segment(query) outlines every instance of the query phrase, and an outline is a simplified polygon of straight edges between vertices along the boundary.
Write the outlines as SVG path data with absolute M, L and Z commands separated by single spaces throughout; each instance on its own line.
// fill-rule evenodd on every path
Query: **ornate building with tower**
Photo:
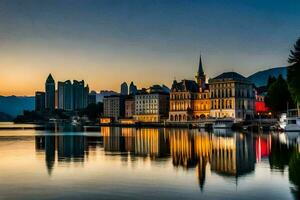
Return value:
M 207 118 L 210 113 L 210 103 L 208 86 L 206 83 L 206 77 L 204 73 L 202 60 L 200 55 L 198 70 L 194 80 L 182 80 L 180 83 L 175 80 L 173 82 L 170 94 L 170 104 L 169 121 L 187 121 L 196 120 L 202 118 Z

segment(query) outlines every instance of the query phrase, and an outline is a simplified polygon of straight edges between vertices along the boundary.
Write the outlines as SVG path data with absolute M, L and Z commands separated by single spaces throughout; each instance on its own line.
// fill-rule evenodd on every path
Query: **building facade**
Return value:
M 104 97 L 103 102 L 103 112 L 104 117 L 111 117 L 117 120 L 120 118 L 124 117 L 125 103 L 124 96 L 120 95 L 111 95 L 113 96 L 108 96 Z
M 45 108 L 48 110 L 55 110 L 55 82 L 51 74 L 50 73 L 46 81 L 45 86 Z
M 128 86 L 126 82 L 123 82 L 120 87 L 120 91 L 121 95 L 128 95 Z
M 73 86 L 70 80 L 68 80 L 64 82 L 63 97 L 63 109 L 67 111 L 72 111 L 73 109 Z
M 74 110 L 78 110 L 84 108 L 84 95 L 85 91 L 84 86 L 84 81 L 80 81 L 74 80 L 73 83 L 73 102 Z
M 132 118 L 135 114 L 135 100 L 133 96 L 127 96 L 125 99 L 125 118 Z
M 96 92 L 95 91 L 91 91 L 88 95 L 88 105 L 92 104 L 96 104 Z
M 135 95 L 137 92 L 137 86 L 133 84 L 135 83 L 131 82 L 129 88 L 129 94 L 131 95 Z
M 35 111 L 44 111 L 45 109 L 45 92 L 43 92 L 37 91 L 35 94 Z
M 141 122 L 160 122 L 160 121 L 168 118 L 169 108 L 169 93 L 165 91 L 162 87 L 158 88 L 157 86 L 150 87 L 147 91 L 139 93 L 135 95 L 135 110 L 134 119 Z
M 194 80 L 183 80 L 180 82 L 175 81 L 173 82 L 170 94 L 170 104 L 169 121 L 176 121 L 176 122 L 196 120 L 201 118 L 205 118 L 209 117 L 210 111 L 210 105 L 208 85 L 206 83 L 206 77 L 203 70 L 202 60 L 200 55 L 198 70 Z
M 243 76 L 237 73 L 233 72 L 226 72 L 214 78 L 209 80 L 209 85 L 211 105 L 210 115 L 215 118 L 232 118 L 236 120 L 243 120 L 249 118 L 253 118 L 255 109 L 255 95 L 253 85 L 250 81 Z
M 58 81 L 57 92 L 58 110 L 59 109 L 64 109 L 64 82 Z

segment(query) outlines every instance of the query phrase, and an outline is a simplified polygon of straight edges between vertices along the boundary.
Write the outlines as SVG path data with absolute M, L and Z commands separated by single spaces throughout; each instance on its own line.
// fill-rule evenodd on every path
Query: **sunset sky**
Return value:
M 0 0 L 0 95 L 34 95 L 35 90 L 43 90 L 46 77 L 51 72 L 55 80 L 84 79 L 89 85 L 91 89 L 98 91 L 108 89 L 119 91 L 119 84 L 124 81 L 134 81 L 138 87 L 146 87 L 155 83 L 171 85 L 173 79 L 190 79 L 194 77 L 201 51 L 205 71 L 208 77 L 213 77 L 225 71 L 235 71 L 247 76 L 259 70 L 280 66 L 286 66 L 289 50 L 300 35 L 300 0 L 290 1 L 251 0 L 247 1 L 233 1 L 151 0 L 14 0 Z

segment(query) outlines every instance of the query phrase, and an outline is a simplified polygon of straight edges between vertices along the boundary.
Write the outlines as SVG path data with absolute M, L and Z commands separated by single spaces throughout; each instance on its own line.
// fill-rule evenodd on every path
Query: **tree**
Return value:
M 267 90 L 271 85 L 272 83 L 276 82 L 277 79 L 275 78 L 277 77 L 271 76 L 268 77 L 267 86 Z
M 265 99 L 266 104 L 272 111 L 275 115 L 277 115 L 282 112 L 286 111 L 287 107 L 287 104 L 289 104 L 289 107 L 293 107 L 293 101 L 290 94 L 287 83 L 283 78 L 281 75 L 280 75 L 277 80 L 270 85 L 267 91 L 267 95 Z
M 90 104 L 84 109 L 80 111 L 80 114 L 81 116 L 86 115 L 89 119 L 94 121 L 95 120 L 103 113 L 103 103 L 100 102 L 96 104 Z
M 294 46 L 294 49 L 290 51 L 290 55 L 288 59 L 288 62 L 292 65 L 288 67 L 287 79 L 290 92 L 294 101 L 297 103 L 297 106 L 300 112 L 300 36 Z
M 293 153 L 289 162 L 289 178 L 290 182 L 295 186 L 293 187 L 291 187 L 292 192 L 294 195 L 296 200 L 300 198 L 300 177 L 299 173 L 300 167 L 300 153 L 295 149 L 293 152 Z

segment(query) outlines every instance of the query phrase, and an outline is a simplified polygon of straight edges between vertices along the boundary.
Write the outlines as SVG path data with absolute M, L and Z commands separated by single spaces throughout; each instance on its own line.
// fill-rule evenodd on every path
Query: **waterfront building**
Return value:
M 121 85 L 120 91 L 121 95 L 128 95 L 128 86 L 126 82 L 123 82 Z
M 141 91 L 135 95 L 135 112 L 134 117 L 137 121 L 146 122 L 159 122 L 163 119 L 165 119 L 168 117 L 169 109 L 169 94 L 170 93 L 166 92 L 165 88 L 157 85 L 155 85 L 144 91 Z
M 205 118 L 209 117 L 210 111 L 210 105 L 208 85 L 205 83 L 206 77 L 203 70 L 202 60 L 200 55 L 200 58 L 197 73 L 195 77 L 195 81 L 193 80 L 183 80 L 178 83 L 175 79 L 173 82 L 170 94 L 170 104 L 169 121 L 188 121 L 197 119 L 201 118 Z
M 255 113 L 258 115 L 268 115 L 270 113 L 270 109 L 266 106 L 265 100 L 266 92 L 260 93 L 257 92 L 259 91 L 255 91 Z
M 125 118 L 132 118 L 134 116 L 135 112 L 135 101 L 133 96 L 129 96 L 125 97 Z
M 48 110 L 54 110 L 55 108 L 55 82 L 51 74 L 50 73 L 46 81 L 45 86 L 45 108 Z
M 211 105 L 211 109 L 210 114 L 212 117 L 219 118 L 229 117 L 238 120 L 243 120 L 247 118 L 253 118 L 255 109 L 255 97 L 253 85 L 250 81 L 243 76 L 235 72 L 226 72 L 214 78 L 209 80 L 209 85 Z
M 91 91 L 88 95 L 88 105 L 91 104 L 96 104 L 96 92 L 95 91 Z
M 45 92 L 43 92 L 37 91 L 35 94 L 35 111 L 44 111 L 45 109 Z
M 135 83 L 131 82 L 129 88 L 129 94 L 131 95 L 135 95 L 136 94 L 138 90 L 137 91 L 137 86 L 133 84 Z
M 57 99 L 58 103 L 56 104 L 58 104 L 57 108 L 58 106 L 58 109 L 64 109 L 64 100 L 63 102 L 64 96 L 64 82 L 58 81 L 58 82 L 57 86 L 58 85 L 57 89 L 58 87 L 57 92 Z
M 67 111 L 72 111 L 73 109 L 73 88 L 72 84 L 70 80 L 68 80 L 64 82 L 63 93 L 63 109 Z
M 104 97 L 103 102 L 103 108 L 104 114 L 103 112 L 104 117 L 111 117 L 117 120 L 122 117 L 124 117 L 125 103 L 125 101 L 124 96 L 120 95 L 111 95 L 113 96 L 108 96 Z

